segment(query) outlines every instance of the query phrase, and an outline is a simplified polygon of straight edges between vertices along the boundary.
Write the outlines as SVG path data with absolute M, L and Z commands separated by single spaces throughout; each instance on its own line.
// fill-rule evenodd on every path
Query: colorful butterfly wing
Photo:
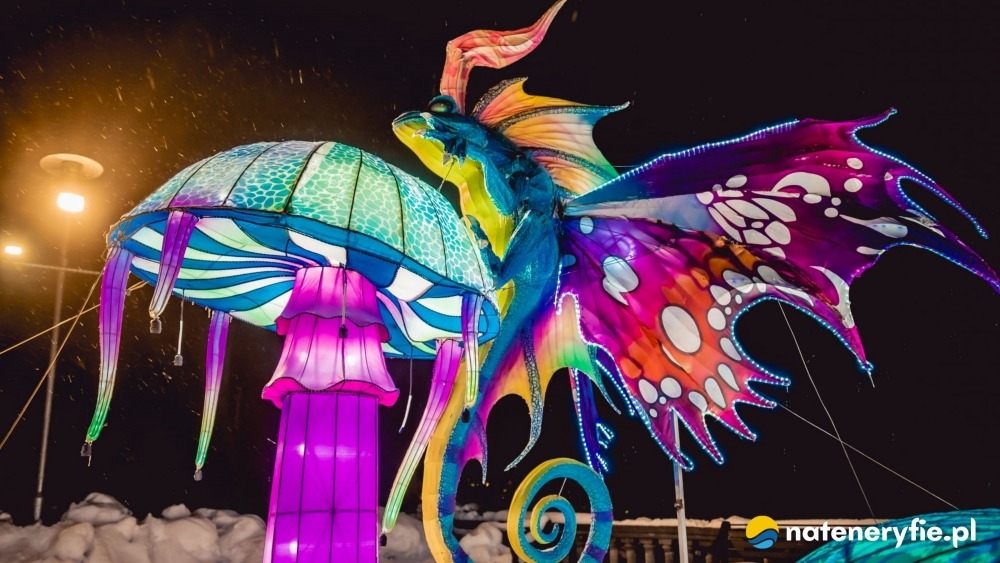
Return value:
M 780 294 L 773 286 L 752 281 L 770 266 L 739 247 L 728 245 L 719 237 L 644 220 L 586 218 L 566 222 L 560 295 L 572 295 L 580 305 L 580 328 L 585 339 L 601 348 L 596 360 L 619 386 L 624 386 L 632 398 L 632 406 L 670 456 L 690 468 L 691 462 L 676 446 L 672 416 L 674 411 L 709 454 L 718 461 L 723 460 L 706 427 L 704 415 L 712 415 L 742 437 L 754 437 L 735 411 L 735 405 L 741 402 L 770 407 L 771 403 L 751 389 L 750 382 L 787 383 L 782 379 L 755 368 L 739 348 L 731 327 L 743 310 L 759 298 Z
M 580 303 L 582 336 L 607 351 L 602 360 L 610 375 L 631 390 L 634 405 L 666 451 L 685 466 L 691 463 L 676 447 L 672 419 L 674 411 L 714 460 L 723 460 L 705 424 L 705 415 L 711 415 L 742 436 L 753 437 L 733 408 L 740 402 L 769 406 L 748 384 L 755 381 L 779 383 L 784 380 L 767 373 L 743 354 L 732 332 L 735 321 L 746 308 L 763 299 L 778 299 L 807 312 L 827 326 L 854 352 L 863 367 L 868 367 L 849 307 L 849 284 L 885 250 L 901 243 L 929 249 L 972 271 L 1000 290 L 997 276 L 982 259 L 905 195 L 898 183 L 905 178 L 918 182 L 962 210 L 937 184 L 907 164 L 864 146 L 855 136 L 856 130 L 880 122 L 882 118 L 845 122 L 804 121 L 785 124 L 738 139 L 664 156 L 567 204 L 560 292 L 573 294 Z

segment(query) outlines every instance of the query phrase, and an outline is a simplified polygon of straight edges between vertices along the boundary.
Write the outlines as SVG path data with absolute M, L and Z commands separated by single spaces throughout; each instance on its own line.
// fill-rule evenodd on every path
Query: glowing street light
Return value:
M 4 254 L 12 256 L 19 256 L 23 255 L 23 248 L 17 245 L 5 245 L 4 250 Z
M 51 334 L 51 345 L 46 384 L 46 392 L 36 494 L 34 501 L 34 518 L 36 522 L 40 521 L 43 502 L 43 494 L 55 380 L 59 346 L 61 313 L 65 273 L 67 269 L 67 251 L 70 223 L 68 218 L 65 223 L 64 235 L 60 250 L 61 256 L 57 276 L 53 323 L 55 327 Z M 39 166 L 48 173 L 72 184 L 81 181 L 95 179 L 103 174 L 103 166 L 91 158 L 76 154 L 58 153 L 43 157 L 39 162 Z M 58 193 L 57 206 L 68 213 L 81 213 L 84 208 L 84 196 L 73 192 L 66 191 Z
M 84 209 L 85 201 L 83 196 L 72 192 L 59 192 L 57 199 L 57 206 L 62 210 L 71 213 L 81 213 Z

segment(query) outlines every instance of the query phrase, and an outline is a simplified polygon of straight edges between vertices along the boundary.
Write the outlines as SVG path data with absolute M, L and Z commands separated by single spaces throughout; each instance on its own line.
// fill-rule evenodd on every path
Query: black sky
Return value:
M 434 181 L 389 131 L 390 120 L 405 110 L 421 108 L 436 91 L 446 40 L 475 28 L 509 29 L 531 23 L 547 6 L 546 1 L 476 3 L 448 1 L 391 4 L 283 1 L 266 3 L 32 2 L 5 10 L 0 22 L 0 243 L 21 242 L 33 262 L 56 263 L 62 218 L 53 207 L 55 184 L 36 165 L 49 152 L 79 152 L 104 163 L 106 174 L 85 188 L 89 210 L 71 225 L 70 265 L 99 270 L 104 233 L 117 218 L 187 164 L 230 147 L 262 140 L 335 140 L 364 148 L 430 181 Z M 1000 231 L 994 164 L 998 151 L 998 18 L 986 8 L 915 7 L 908 3 L 748 3 L 722 4 L 569 1 L 538 51 L 505 71 L 476 70 L 469 89 L 471 101 L 503 77 L 529 76 L 528 91 L 595 104 L 633 103 L 629 109 L 606 118 L 596 130 L 597 143 L 615 165 L 635 165 L 663 152 L 734 136 L 793 117 L 852 119 L 896 107 L 901 113 L 863 138 L 913 163 L 949 189 L 993 234 Z M 874 389 L 835 339 L 801 314 L 791 318 L 813 375 L 845 440 L 962 508 L 1000 506 L 999 370 L 1000 300 L 984 282 L 930 253 L 898 248 L 854 284 L 851 300 L 869 358 L 876 366 Z M 96 314 L 84 317 L 68 344 L 59 366 L 45 518 L 51 521 L 92 490 L 114 494 L 141 516 L 177 502 L 264 514 L 279 412 L 258 398 L 281 349 L 277 335 L 234 324 L 218 422 L 203 482 L 190 480 L 201 406 L 206 319 L 192 307 L 186 320 L 184 368 L 172 367 L 178 303 L 171 303 L 162 336 L 148 335 L 146 309 L 151 292 L 147 287 L 128 298 L 118 388 L 90 469 L 77 455 L 95 401 L 98 366 Z M 868 511 L 838 444 L 786 413 L 744 407 L 740 412 L 761 437 L 753 444 L 712 426 L 728 461 L 719 468 L 690 441 L 697 467 L 687 478 L 689 514 L 698 517 L 767 514 L 777 517 L 865 517 Z M 552 385 L 541 442 L 521 466 L 506 476 L 501 468 L 519 452 L 527 436 L 526 408 L 511 399 L 492 418 L 489 487 L 462 486 L 458 498 L 504 509 L 515 486 L 530 468 L 551 455 L 575 455 L 567 383 L 559 376 Z M 602 409 L 617 434 L 609 480 L 617 517 L 668 516 L 672 513 L 671 465 L 638 423 Z M 738 334 L 759 361 L 793 378 L 792 388 L 763 391 L 821 426 L 830 427 L 777 309 L 765 303 L 743 318 Z M 50 325 L 55 275 L 0 262 L 0 349 Z M 0 507 L 22 524 L 30 520 L 42 412 L 39 399 L 0 454 Z M 41 338 L 0 358 L 0 431 L 5 431 L 44 370 L 49 342 Z M 852 457 L 875 513 L 884 518 L 940 510 L 946 506 L 858 456 Z M 397 436 L 404 400 L 382 415 L 383 499 L 414 424 Z M 1000 266 L 998 245 L 981 239 L 958 215 L 911 190 L 995 267 Z M 65 314 L 80 308 L 92 279 L 72 274 L 67 281 Z M 418 364 L 414 408 L 423 406 L 429 365 Z M 390 365 L 405 393 L 406 363 Z M 417 486 L 406 507 L 414 509 Z

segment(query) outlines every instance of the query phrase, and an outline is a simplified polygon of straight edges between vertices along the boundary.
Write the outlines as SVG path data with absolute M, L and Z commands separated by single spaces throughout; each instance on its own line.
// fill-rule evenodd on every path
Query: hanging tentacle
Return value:
M 101 352 L 101 363 L 97 405 L 90 425 L 88 429 L 84 446 L 81 454 L 89 457 L 92 443 L 97 439 L 104 425 L 113 390 L 119 354 L 124 303 L 128 278 L 133 257 L 132 253 L 119 246 L 113 246 L 103 272 L 100 306 L 99 328 Z
M 536 48 L 542 40 L 556 14 L 566 1 L 560 0 L 551 7 L 531 26 L 511 31 L 475 30 L 462 35 L 448 42 L 446 49 L 446 59 L 440 84 L 440 92 L 453 98 L 456 102 L 459 112 L 464 112 L 467 83 L 472 67 L 479 66 L 494 68 L 502 68 L 524 57 Z
M 610 495 L 606 485 L 600 476 L 586 465 L 570 458 L 556 458 L 542 463 L 532 471 L 518 487 L 513 498 L 507 524 L 508 537 L 512 548 L 522 560 L 544 563 L 553 563 L 561 561 L 569 555 L 576 537 L 576 511 L 567 499 L 560 494 L 543 496 L 532 510 L 532 517 L 529 525 L 532 538 L 539 546 L 533 545 L 524 532 L 529 503 L 544 486 L 558 479 L 571 480 L 579 484 L 587 495 L 590 506 L 592 517 L 589 535 L 579 560 L 580 562 L 595 563 L 603 561 L 610 542 L 613 516 Z M 548 510 L 555 510 L 562 514 L 565 522 L 561 525 L 557 524 L 548 532 L 543 531 L 542 518 Z
M 176 282 L 188 243 L 198 220 L 197 216 L 181 211 L 172 211 L 169 216 L 164 235 L 161 252 L 159 272 L 155 289 L 149 308 L 149 313 L 154 322 L 151 326 L 151 332 L 158 332 L 158 319 L 165 308 Z
M 478 326 L 485 296 L 478 294 L 468 293 L 463 295 L 462 308 L 462 324 L 467 383 L 465 397 L 465 408 L 471 408 L 477 399 L 479 374 L 479 335 Z
M 196 470 L 194 476 L 194 480 L 201 480 L 202 472 L 215 421 L 224 362 L 228 332 L 231 316 L 227 313 L 220 311 L 214 311 L 211 320 L 206 355 L 206 386 L 201 428 L 195 462 Z
M 394 527 L 399 511 L 403 496 L 408 487 L 413 475 L 425 452 L 432 433 L 439 423 L 445 407 L 451 395 L 456 375 L 462 357 L 457 340 L 438 340 L 437 353 L 429 398 L 420 422 L 395 478 L 383 516 L 382 533 L 388 533 Z

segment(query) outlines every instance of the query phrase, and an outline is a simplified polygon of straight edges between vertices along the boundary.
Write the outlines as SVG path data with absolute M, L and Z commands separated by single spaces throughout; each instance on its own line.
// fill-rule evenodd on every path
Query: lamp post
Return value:
M 65 274 L 67 270 L 67 248 L 69 240 L 70 223 L 67 216 L 64 226 L 62 241 L 60 247 L 60 261 L 57 269 L 56 290 L 53 318 L 54 329 L 51 334 L 51 344 L 48 368 L 46 374 L 46 393 L 44 406 L 43 425 L 40 449 L 39 467 L 33 515 L 36 522 L 41 520 L 42 504 L 54 389 L 60 337 L 60 326 Z M 80 155 L 61 153 L 46 156 L 40 160 L 39 165 L 46 172 L 70 182 L 95 179 L 103 173 L 103 167 L 92 159 Z M 57 206 L 66 213 L 78 213 L 83 212 L 85 201 L 82 195 L 67 190 L 59 193 L 57 199 Z

